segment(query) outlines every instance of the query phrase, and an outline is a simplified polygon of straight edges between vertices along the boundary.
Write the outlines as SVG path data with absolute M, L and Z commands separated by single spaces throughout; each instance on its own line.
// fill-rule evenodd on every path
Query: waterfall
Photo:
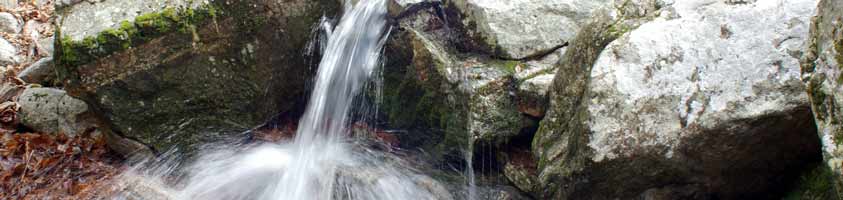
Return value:
M 328 39 L 317 73 L 315 85 L 305 112 L 293 141 L 279 144 L 264 144 L 256 146 L 223 148 L 210 152 L 203 152 L 197 161 L 188 165 L 186 178 L 177 186 L 165 186 L 155 190 L 168 199 L 227 199 L 301 200 L 356 199 L 392 200 L 409 199 L 449 199 L 451 194 L 428 177 L 418 174 L 409 165 L 392 155 L 369 149 L 348 137 L 350 116 L 354 99 L 361 91 L 378 64 L 385 41 L 389 31 L 386 25 L 386 0 L 361 0 L 355 4 L 346 1 L 345 12 L 335 27 L 325 22 L 322 26 Z M 141 185 L 162 182 L 167 173 L 145 173 Z M 164 167 L 168 173 L 174 167 Z M 147 181 L 155 177 L 157 181 Z M 122 197 L 132 196 L 123 193 Z
M 385 30 L 386 18 L 386 0 L 370 0 L 368 1 L 361 1 L 355 6 L 351 6 L 350 2 L 346 1 L 346 12 L 342 17 L 340 23 L 329 33 L 327 45 L 318 69 L 315 86 L 305 113 L 300 122 L 300 126 L 294 142 L 301 145 L 314 146 L 320 142 L 336 142 L 347 129 L 349 114 L 353 99 L 361 90 L 379 61 L 380 54 L 386 38 Z

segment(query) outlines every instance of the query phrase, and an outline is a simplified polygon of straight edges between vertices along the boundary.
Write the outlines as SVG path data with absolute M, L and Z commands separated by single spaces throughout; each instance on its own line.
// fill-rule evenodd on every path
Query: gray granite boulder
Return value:
M 708 199 L 777 198 L 780 193 L 769 192 L 796 178 L 790 172 L 798 171 L 816 159 L 818 145 L 807 99 L 800 79 L 798 58 L 806 41 L 811 16 L 815 14 L 816 0 L 797 1 L 720 2 L 688 0 L 675 2 L 639 19 L 629 18 L 628 9 L 620 9 L 609 19 L 599 21 L 583 29 L 568 49 L 579 49 L 567 53 L 550 88 L 550 107 L 533 142 L 533 152 L 537 158 L 537 173 L 541 197 L 559 199 L 628 199 L 632 198 L 657 199 Z M 631 25 L 622 23 L 630 20 L 640 21 Z

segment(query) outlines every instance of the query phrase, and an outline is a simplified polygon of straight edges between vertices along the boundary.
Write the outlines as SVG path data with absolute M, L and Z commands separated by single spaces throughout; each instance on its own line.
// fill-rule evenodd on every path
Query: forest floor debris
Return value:
M 95 199 L 99 193 L 95 188 L 101 188 L 102 184 L 108 184 L 111 178 L 119 173 L 121 159 L 110 152 L 102 139 L 90 139 L 89 137 L 81 136 L 71 138 L 63 135 L 57 135 L 33 133 L 8 133 L 3 135 L 0 151 L 0 166 L 2 170 L 0 174 L 0 199 Z
M 53 17 L 54 5 L 52 0 L 44 1 L 21 1 L 16 7 L 10 8 L 0 6 L 0 12 L 9 13 L 19 22 L 20 31 L 15 33 L 1 33 L 0 37 L 10 42 L 17 50 L 17 56 L 21 57 L 21 62 L 14 65 L 0 66 L 0 199 L 100 199 L 106 197 L 99 188 L 107 188 L 113 178 L 124 168 L 121 158 L 108 149 L 102 137 L 93 137 L 89 134 L 84 134 L 74 137 L 52 133 L 34 133 L 25 127 L 20 126 L 20 121 L 16 118 L 21 106 L 17 102 L 18 96 L 28 85 L 16 77 L 17 73 L 25 69 L 33 63 L 52 54 L 49 40 L 44 40 L 53 37 L 54 33 Z

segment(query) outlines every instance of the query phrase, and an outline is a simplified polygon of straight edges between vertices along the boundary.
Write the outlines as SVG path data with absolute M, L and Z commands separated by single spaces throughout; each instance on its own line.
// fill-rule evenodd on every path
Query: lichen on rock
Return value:
M 840 23 L 843 17 L 840 13 L 843 9 L 843 1 L 835 0 L 821 0 L 818 4 L 817 16 L 812 20 L 809 41 L 801 62 L 801 70 L 807 93 L 811 102 L 812 108 L 818 129 L 818 133 L 823 145 L 822 150 L 826 165 L 829 169 L 838 196 L 843 196 L 843 157 L 843 120 L 843 106 L 843 96 L 839 95 L 843 92 L 843 71 L 841 67 L 843 63 L 843 27 Z
M 452 3 L 465 16 L 463 22 L 473 37 L 480 41 L 496 56 L 511 59 L 522 59 L 547 53 L 552 51 L 559 47 L 563 46 L 573 38 L 576 32 L 590 17 L 592 12 L 610 4 L 609 0 L 591 1 L 553 1 L 531 0 L 497 1 L 459 0 Z
M 661 196 L 670 199 L 702 198 L 701 193 L 719 198 L 771 198 L 781 194 L 764 193 L 772 187 L 778 187 L 776 176 L 815 161 L 817 143 L 810 121 L 795 120 L 809 118 L 808 103 L 800 80 L 797 57 L 807 34 L 809 17 L 814 13 L 813 1 L 804 1 L 785 6 L 775 2 L 756 2 L 744 4 L 731 4 L 722 2 L 679 1 L 663 6 L 647 15 L 628 15 L 614 11 L 617 22 L 603 22 L 603 28 L 589 33 L 584 27 L 568 48 L 579 50 L 567 54 L 550 89 L 550 109 L 534 139 L 533 152 L 538 158 L 538 180 L 543 186 L 545 198 L 570 198 L 601 199 Z M 776 167 L 759 170 L 753 168 L 754 163 L 778 163 Z M 779 20 L 749 20 L 758 18 L 787 19 L 786 23 Z M 765 182 L 748 184 L 744 180 L 770 180 Z M 761 149 L 777 149 L 769 153 L 756 153 Z M 730 29 L 727 37 L 723 37 L 723 27 Z M 774 32 L 766 32 L 770 27 L 780 27 Z

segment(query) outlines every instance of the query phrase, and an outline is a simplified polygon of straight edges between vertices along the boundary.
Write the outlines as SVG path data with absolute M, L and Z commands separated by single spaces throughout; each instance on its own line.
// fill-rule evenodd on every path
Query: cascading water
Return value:
M 153 189 L 158 197 L 170 199 L 265 199 L 269 200 L 352 199 L 378 199 L 389 200 L 412 199 L 450 199 L 447 190 L 438 186 L 433 180 L 414 171 L 401 160 L 391 155 L 368 149 L 345 136 L 350 131 L 348 126 L 353 99 L 360 93 L 369 77 L 379 63 L 379 59 L 388 31 L 386 27 L 386 0 L 361 0 L 353 6 L 351 2 L 345 2 L 346 11 L 337 26 L 332 29 L 326 22 L 327 44 L 319 67 L 315 86 L 305 113 L 301 120 L 294 141 L 287 143 L 232 148 L 210 152 L 203 152 L 196 162 L 186 168 L 186 178 L 175 186 L 160 186 Z M 166 181 L 160 180 L 177 167 L 164 165 L 156 167 L 155 172 L 135 172 L 133 177 L 142 177 L 140 182 L 135 178 L 124 178 L 126 184 L 144 185 L 148 186 Z M 130 198 L 131 194 L 121 194 L 116 198 Z

